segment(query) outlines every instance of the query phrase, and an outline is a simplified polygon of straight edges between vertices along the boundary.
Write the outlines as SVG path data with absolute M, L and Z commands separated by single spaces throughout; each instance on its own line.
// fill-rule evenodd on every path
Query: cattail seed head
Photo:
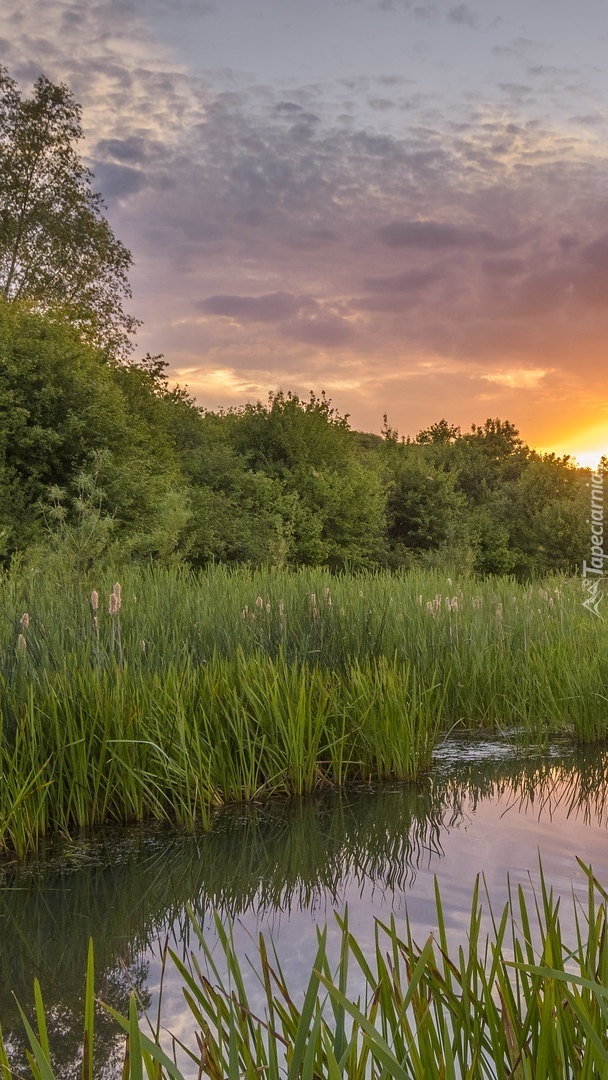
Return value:
M 94 588 L 91 593 L 90 602 L 91 609 L 94 614 L 97 612 L 99 604 L 99 598 L 98 593 Z
M 21 632 L 18 636 L 17 641 L 16 647 L 18 655 L 25 655 L 27 649 L 27 645 L 25 637 Z
M 258 595 L 255 602 L 257 607 L 261 609 L 264 607 L 264 602 L 262 597 Z
M 121 607 L 121 585 L 117 582 L 114 586 L 110 596 L 109 607 L 109 613 L 112 617 L 118 615 Z
M 20 627 L 23 632 L 29 628 L 30 621 L 29 612 L 24 612 L 21 617 L 20 622 Z

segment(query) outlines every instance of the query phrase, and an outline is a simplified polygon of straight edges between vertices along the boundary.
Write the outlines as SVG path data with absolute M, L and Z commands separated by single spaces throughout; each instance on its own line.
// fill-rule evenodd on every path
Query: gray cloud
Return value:
M 479 248 L 487 250 L 502 250 L 509 242 L 496 237 L 489 229 L 482 227 L 453 225 L 452 223 L 429 220 L 425 221 L 412 220 L 408 221 L 394 221 L 381 227 L 378 231 L 379 239 L 389 247 L 404 248 L 416 248 L 429 251 L 448 249 L 466 249 Z
M 280 322 L 292 317 L 303 309 L 316 307 L 315 301 L 310 297 L 297 296 L 287 293 L 278 292 L 257 296 L 229 295 L 217 295 L 208 297 L 198 302 L 196 307 L 207 314 L 236 319 L 242 322 Z
M 608 274 L 608 233 L 605 233 L 583 247 L 580 252 L 581 259 L 583 263 L 587 264 L 596 271 L 603 274 Z
M 523 273 L 526 268 L 526 261 L 521 258 L 505 256 L 497 256 L 484 259 L 481 265 L 482 269 L 486 274 L 496 276 L 500 278 L 512 277 Z
M 320 348 L 332 348 L 347 345 L 353 341 L 354 333 L 353 329 L 347 321 L 337 316 L 321 315 L 321 316 L 305 319 L 299 319 L 285 326 L 283 332 L 286 337 L 292 338 L 300 342 Z
M 112 158 L 120 164 L 135 165 L 142 165 L 149 159 L 149 145 L 148 141 L 139 136 L 132 135 L 126 138 L 101 139 L 96 143 L 96 152 L 102 157 Z
M 460 3 L 449 10 L 448 15 L 449 21 L 458 25 L 465 25 L 475 29 L 479 27 L 479 20 L 475 12 L 470 9 L 466 3 Z
M 140 170 L 107 162 L 101 162 L 93 167 L 95 178 L 95 187 L 99 187 L 108 200 L 123 198 L 140 192 L 146 184 L 146 174 Z
M 438 265 L 424 269 L 413 269 L 404 271 L 399 274 L 367 278 L 364 283 L 366 288 L 373 292 L 388 293 L 417 293 L 436 283 L 446 276 L 447 268 Z

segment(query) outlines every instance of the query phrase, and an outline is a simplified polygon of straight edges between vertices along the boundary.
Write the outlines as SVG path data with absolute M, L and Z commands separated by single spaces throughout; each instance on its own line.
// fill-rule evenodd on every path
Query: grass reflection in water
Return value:
M 467 809 L 492 799 L 536 813 L 546 819 L 557 812 L 605 829 L 608 775 L 605 754 L 562 755 L 477 758 L 460 743 L 455 759 L 442 762 L 418 784 L 322 793 L 319 797 L 279 800 L 219 814 L 213 831 L 197 838 L 180 833 L 137 831 L 118 844 L 111 833 L 65 845 L 56 862 L 53 849 L 40 856 L 39 867 L 6 866 L 0 898 L 3 944 L 0 953 L 0 1021 L 16 1055 L 25 1040 L 12 989 L 21 1003 L 31 1001 L 32 976 L 38 976 L 43 986 L 51 1044 L 65 1068 L 56 1075 L 71 1075 L 80 1045 L 87 940 L 91 934 L 95 939 L 96 993 L 119 1012 L 128 1013 L 130 989 L 136 988 L 141 1007 L 149 1003 L 147 951 L 166 933 L 182 961 L 194 942 L 192 924 L 203 924 L 213 909 L 227 923 L 245 914 L 342 905 L 347 884 L 361 889 L 370 884 L 388 894 L 412 891 L 418 869 L 441 857 L 447 831 L 458 825 Z M 100 1017 L 96 1037 L 96 1057 L 100 1070 L 116 1060 L 116 1028 L 107 1013 Z

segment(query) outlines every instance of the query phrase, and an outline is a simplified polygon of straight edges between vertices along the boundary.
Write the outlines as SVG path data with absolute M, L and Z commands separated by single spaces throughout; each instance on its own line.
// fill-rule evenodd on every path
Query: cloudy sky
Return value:
M 104 196 L 113 230 L 134 253 L 132 312 L 143 320 L 137 354 L 164 352 L 173 374 L 208 408 L 266 398 L 268 390 L 326 391 L 356 429 L 380 431 L 384 412 L 401 434 L 412 434 L 442 417 L 465 428 L 495 416 L 515 422 L 529 445 L 593 458 L 608 447 L 608 4 L 595 0 L 311 0 L 0 0 L 0 60 L 25 91 L 40 73 L 68 83 L 83 106 L 86 142 L 81 149 Z

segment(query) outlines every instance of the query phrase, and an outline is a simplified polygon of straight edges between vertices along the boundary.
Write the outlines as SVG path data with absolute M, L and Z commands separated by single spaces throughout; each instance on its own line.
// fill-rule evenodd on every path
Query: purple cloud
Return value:
M 437 265 L 423 270 L 419 269 L 406 270 L 398 274 L 366 278 L 364 283 L 366 288 L 373 292 L 384 293 L 418 293 L 445 277 L 446 271 L 444 267 Z
M 241 322 L 256 322 L 265 323 L 282 322 L 296 315 L 303 309 L 316 307 L 315 301 L 309 296 L 296 296 L 289 293 L 278 292 L 257 296 L 221 294 L 207 297 L 197 303 L 197 308 L 207 314 L 231 318 Z
M 508 242 L 497 238 L 488 228 L 472 226 L 461 226 L 433 220 L 408 220 L 404 221 L 394 221 L 379 228 L 378 234 L 382 242 L 389 247 L 404 248 L 416 248 L 429 251 L 436 251 L 444 249 L 472 249 L 501 250 L 508 246 Z

